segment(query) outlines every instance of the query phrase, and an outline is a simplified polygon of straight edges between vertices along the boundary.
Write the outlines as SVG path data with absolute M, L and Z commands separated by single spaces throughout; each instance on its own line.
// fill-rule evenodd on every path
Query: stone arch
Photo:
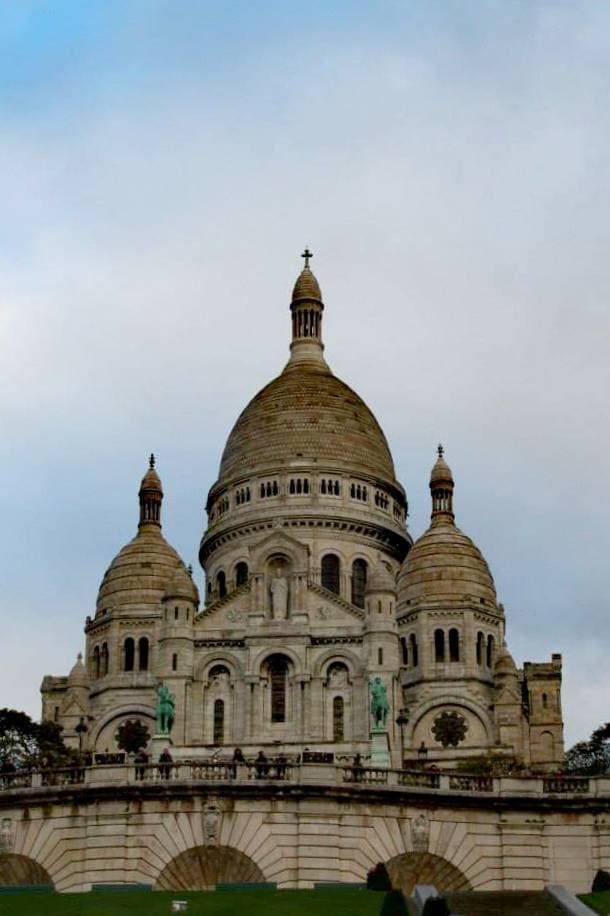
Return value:
M 259 676 L 264 676 L 264 667 L 265 663 L 271 656 L 279 654 L 284 655 L 290 660 L 293 666 L 292 676 L 302 673 L 303 667 L 302 661 L 298 654 L 292 649 L 286 647 L 283 643 L 276 646 L 269 646 L 263 647 L 252 662 L 252 671 Z
M 151 720 L 154 724 L 156 720 L 155 710 L 151 707 L 145 706 L 141 704 L 130 704 L 110 711 L 107 715 L 102 718 L 95 724 L 94 729 L 91 734 L 91 745 L 93 749 L 97 749 L 97 743 L 101 734 L 109 724 L 124 717 L 134 717 L 141 716 Z
M 429 700 L 413 710 L 412 717 L 405 735 L 407 741 L 413 742 L 413 737 L 419 723 L 427 714 L 427 713 L 435 708 L 449 707 L 456 708 L 462 707 L 467 710 L 479 720 L 485 733 L 488 744 L 491 745 L 495 742 L 491 723 L 485 710 L 481 705 L 469 699 L 456 695 L 455 697 L 444 700 L 437 698 Z
M 243 884 L 264 882 L 265 878 L 259 866 L 248 856 L 233 847 L 212 845 L 194 847 L 184 851 L 167 863 L 156 880 L 153 890 L 194 890 L 210 890 L 222 883 L 238 883 Z
M 204 659 L 196 665 L 196 673 L 195 680 L 202 682 L 208 680 L 209 676 L 209 671 L 216 665 L 226 665 L 229 669 L 232 680 L 239 680 L 243 679 L 244 672 L 243 667 L 239 660 L 231 653 L 223 650 L 219 650 L 210 655 L 206 655 Z
M 364 672 L 364 668 L 363 663 L 356 653 L 343 647 L 339 646 L 328 649 L 321 653 L 315 661 L 312 673 L 314 677 L 325 677 L 329 665 L 336 661 L 344 662 L 347 665 L 351 678 L 363 676 Z
M 54 887 L 53 882 L 47 871 L 36 861 L 24 855 L 10 854 L 0 854 L 0 886 L 4 887 L 9 886 L 47 886 Z
M 464 873 L 449 861 L 441 857 L 428 852 L 409 852 L 395 856 L 388 861 L 386 865 L 393 887 L 402 890 L 404 894 L 411 895 L 415 886 L 419 884 L 433 885 L 442 894 L 450 892 L 471 891 L 472 887 Z

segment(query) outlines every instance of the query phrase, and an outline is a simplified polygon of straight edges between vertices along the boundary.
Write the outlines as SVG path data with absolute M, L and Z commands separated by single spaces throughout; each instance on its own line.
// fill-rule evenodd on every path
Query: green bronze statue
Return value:
M 175 715 L 175 697 L 165 685 L 161 684 L 157 688 L 156 720 L 157 730 L 157 734 L 164 735 L 169 735 L 173 726 Z
M 389 709 L 389 705 L 387 697 L 387 689 L 380 677 L 376 677 L 371 680 L 369 684 L 371 700 L 370 707 L 371 714 L 375 729 L 385 728 Z

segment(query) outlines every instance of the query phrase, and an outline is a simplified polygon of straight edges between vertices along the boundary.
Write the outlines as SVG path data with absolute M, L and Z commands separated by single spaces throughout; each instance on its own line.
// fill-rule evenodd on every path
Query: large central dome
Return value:
M 348 468 L 389 481 L 394 481 L 394 466 L 386 438 L 372 412 L 355 392 L 331 373 L 324 363 L 288 363 L 283 373 L 264 387 L 251 401 L 239 417 L 229 437 L 222 456 L 219 474 L 220 482 L 261 469 L 280 468 L 294 462 L 304 465 L 311 463 L 320 468 Z

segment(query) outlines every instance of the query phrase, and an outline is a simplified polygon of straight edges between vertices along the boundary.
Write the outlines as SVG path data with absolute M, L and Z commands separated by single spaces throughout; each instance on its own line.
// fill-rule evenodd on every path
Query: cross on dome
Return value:
M 306 247 L 304 252 L 300 256 L 305 259 L 305 269 L 309 268 L 309 262 L 312 257 L 313 257 L 313 253 L 311 252 L 310 251 L 308 247 Z
M 155 464 L 155 457 L 154 453 L 151 453 L 149 460 L 149 467 L 154 470 Z

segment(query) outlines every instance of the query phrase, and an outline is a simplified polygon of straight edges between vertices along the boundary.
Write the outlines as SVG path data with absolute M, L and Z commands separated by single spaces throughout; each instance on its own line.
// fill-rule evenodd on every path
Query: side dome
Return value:
M 176 569 L 165 590 L 164 599 L 182 599 L 190 601 L 195 604 L 199 604 L 199 595 L 198 590 L 190 575 L 189 571 L 181 563 Z
M 295 461 L 365 472 L 391 482 L 395 479 L 394 465 L 386 438 L 372 412 L 355 392 L 332 374 L 327 367 L 312 367 L 305 363 L 285 371 L 267 385 L 253 398 L 239 417 L 228 438 L 220 463 L 219 483 L 256 470 L 286 466 Z
M 166 541 L 161 532 L 161 504 L 163 496 L 161 482 L 154 468 L 154 456 L 151 456 L 150 466 L 142 481 L 139 492 L 140 510 L 140 520 L 136 537 L 121 549 L 106 571 L 99 589 L 96 607 L 96 615 L 109 610 L 136 609 L 149 610 L 151 606 L 160 607 L 167 586 L 177 568 L 184 565 L 176 550 Z
M 467 595 L 496 606 L 495 584 L 487 563 L 481 552 L 471 539 L 456 527 L 453 512 L 453 497 L 454 481 L 450 470 L 443 457 L 443 448 L 439 446 L 439 456 L 433 469 L 430 484 L 433 508 L 430 528 L 414 543 L 401 568 L 398 578 L 398 601 L 400 608 L 415 600 L 463 600 Z

